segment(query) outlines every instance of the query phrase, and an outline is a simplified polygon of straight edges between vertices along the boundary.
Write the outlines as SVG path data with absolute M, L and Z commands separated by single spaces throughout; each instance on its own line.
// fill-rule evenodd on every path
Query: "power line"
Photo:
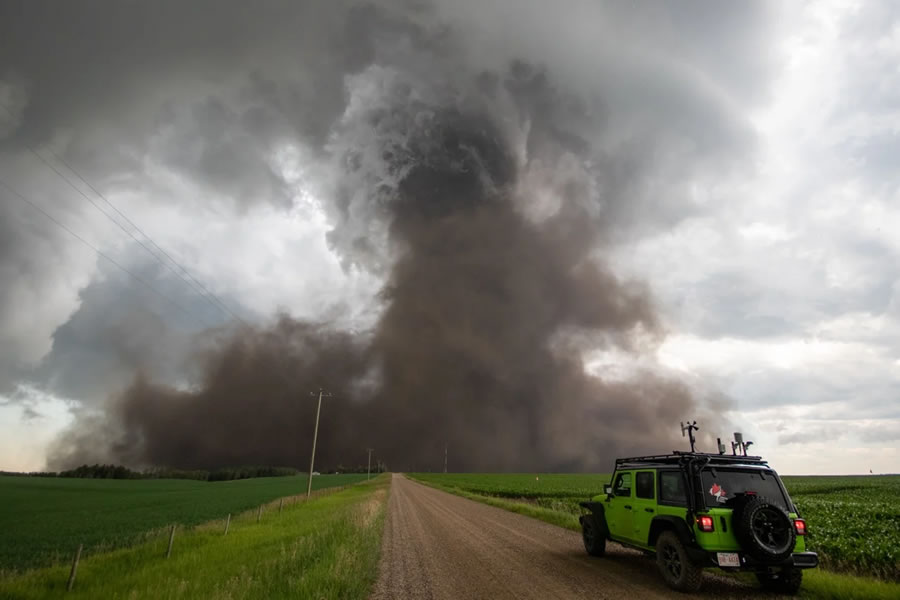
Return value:
M 220 299 L 213 293 L 208 290 L 198 281 L 180 264 L 161 248 L 149 235 L 144 232 L 130 219 L 72 167 L 50 149 L 49 152 L 123 218 L 174 264 L 186 274 L 203 291 L 199 294 L 213 306 L 223 310 L 245 326 L 250 327 L 250 324 L 235 313 Z M 170 265 L 162 259 L 102 208 L 33 148 L 26 143 L 25 147 L 78 193 L 91 203 L 94 207 L 126 233 L 161 264 L 165 266 L 177 276 L 186 284 L 197 289 Z M 7 186 L 5 187 L 36 208 L 56 223 L 74 235 L 75 234 L 63 226 L 44 211 Z M 106 258 L 130 274 L 126 269 L 96 249 L 91 246 L 97 253 Z M 278 375 L 285 383 L 290 384 L 291 380 L 282 372 L 276 371 Z M 0 103 L 1 108 L 11 115 L 13 111 Z M 134 277 L 158 293 L 154 288 L 139 278 Z M 170 300 L 184 311 L 183 307 Z
M 29 147 L 28 149 L 61 178 L 65 182 L 83 197 L 100 212 L 136 242 L 158 262 L 167 268 L 186 284 L 192 287 L 189 281 L 187 280 L 170 265 L 164 261 L 130 231 L 108 213 L 102 209 L 98 203 L 85 193 L 51 163 L 37 151 Z M 201 296 L 215 307 L 220 308 L 201 292 Z
M 177 261 L 126 215 L 117 207 L 113 204 L 98 190 L 67 162 L 51 149 L 48 149 L 49 153 L 62 164 L 128 223 L 132 227 L 147 239 L 151 245 L 176 266 L 198 287 L 201 295 L 205 297 L 208 295 L 215 303 L 214 305 L 222 309 L 236 319 L 243 321 L 240 317 L 230 310 L 226 304 L 194 277 L 190 273 L 186 268 Z
M 158 290 L 151 284 L 122 265 L 117 261 L 89 242 L 84 238 L 59 221 L 39 206 L 12 188 L 0 178 L 0 186 L 13 195 L 29 205 L 53 223 L 68 233 L 76 239 L 132 278 L 144 285 L 160 297 L 174 305 L 186 315 L 193 318 L 192 314 L 178 302 L 170 298 Z
M 163 261 L 144 244 L 118 222 L 101 209 L 99 205 L 63 175 L 32 147 L 27 148 L 49 167 L 61 178 L 80 194 L 84 197 L 103 214 L 131 237 L 158 261 L 179 277 L 184 283 L 191 285 L 184 278 L 167 263 Z M 194 279 L 185 268 L 163 251 L 153 240 L 111 203 L 73 168 L 60 159 L 63 164 L 101 198 L 128 221 L 135 229 L 143 234 L 152 244 L 158 248 L 176 265 L 190 277 Z M 244 325 L 250 327 L 249 323 L 229 309 L 214 293 L 207 291 L 198 281 L 197 284 L 211 297 L 200 295 L 215 307 L 220 308 Z M 281 371 L 276 371 L 277 375 L 288 385 L 292 383 L 291 379 Z M 50 150 L 53 157 L 57 155 Z M 218 303 L 213 302 L 210 297 Z
M 73 189 L 83 197 L 100 212 L 136 242 L 158 262 L 172 272 L 184 283 L 190 287 L 213 306 L 225 312 L 247 326 L 247 323 L 232 311 L 214 294 L 208 290 L 188 272 L 186 268 L 178 263 L 149 236 L 82 176 L 70 165 L 50 149 L 49 152 L 95 193 L 100 198 L 121 216 L 125 221 L 142 235 L 165 256 L 192 280 L 194 284 L 177 271 L 168 263 L 163 260 L 145 244 L 106 211 L 43 156 L 30 145 L 24 146 Z M 12 110 L 1 104 L 0 105 L 7 113 L 12 114 Z

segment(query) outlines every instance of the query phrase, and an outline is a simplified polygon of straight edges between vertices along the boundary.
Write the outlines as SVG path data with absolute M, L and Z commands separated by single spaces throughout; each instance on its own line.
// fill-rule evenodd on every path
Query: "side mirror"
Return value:
M 604 493 L 608 496 L 613 496 L 613 489 L 611 485 L 607 485 L 605 486 L 604 487 Z

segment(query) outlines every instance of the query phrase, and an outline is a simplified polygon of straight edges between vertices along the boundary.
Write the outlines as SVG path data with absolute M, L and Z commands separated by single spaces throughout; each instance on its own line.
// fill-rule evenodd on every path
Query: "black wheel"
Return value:
M 803 571 L 798 569 L 786 569 L 777 573 L 757 573 L 756 576 L 764 589 L 782 594 L 794 595 L 798 593 L 802 583 Z
M 702 581 L 702 568 L 691 562 L 681 541 L 673 531 L 664 531 L 659 536 L 656 546 L 656 554 L 657 564 L 664 580 L 669 587 L 675 590 L 685 592 L 696 592 L 700 588 Z
M 766 562 L 784 560 L 792 553 L 796 539 L 792 522 L 787 513 L 779 506 L 762 497 L 750 496 L 735 508 L 733 519 L 736 537 L 747 553 L 755 559 Z
M 588 515 L 581 518 L 583 543 L 586 551 L 589 555 L 599 557 L 605 555 L 606 543 L 606 539 L 605 532 L 600 529 L 596 523 L 596 518 L 592 515 Z

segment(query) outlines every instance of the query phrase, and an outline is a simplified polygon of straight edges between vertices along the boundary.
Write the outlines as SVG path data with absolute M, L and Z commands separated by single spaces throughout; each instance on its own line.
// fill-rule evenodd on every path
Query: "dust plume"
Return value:
M 377 319 L 368 331 L 346 332 L 327 323 L 305 323 L 281 315 L 271 326 L 224 331 L 193 358 L 200 371 L 193 386 L 178 389 L 139 377 L 96 420 L 84 419 L 60 440 L 50 464 L 58 467 L 96 460 L 187 468 L 240 464 L 306 465 L 316 409 L 310 392 L 322 386 L 332 392 L 322 410 L 317 465 L 359 464 L 368 446 L 392 469 L 438 469 L 447 444 L 453 470 L 607 470 L 615 454 L 672 449 L 678 420 L 701 415 L 686 386 L 650 371 L 638 371 L 630 378 L 605 379 L 589 372 L 584 358 L 586 351 L 612 349 L 638 355 L 649 353 L 665 335 L 646 285 L 618 277 L 604 257 L 630 207 L 643 168 L 643 146 L 615 154 L 595 144 L 610 124 L 601 104 L 592 105 L 562 89 L 545 67 L 514 59 L 495 69 L 461 68 L 458 44 L 449 34 L 427 37 L 415 26 L 396 31 L 388 48 L 375 49 L 371 65 L 346 76 L 346 105 L 321 151 L 333 176 L 320 190 L 323 206 L 334 226 L 328 241 L 349 268 L 362 268 L 385 274 Z M 404 54 L 395 38 L 404 39 L 417 52 Z

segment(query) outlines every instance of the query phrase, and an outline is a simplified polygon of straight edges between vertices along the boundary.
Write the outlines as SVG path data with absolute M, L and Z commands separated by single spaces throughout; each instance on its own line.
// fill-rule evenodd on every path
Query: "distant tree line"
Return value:
M 262 477 L 278 477 L 299 475 L 299 470 L 290 467 L 252 466 L 250 467 L 221 468 L 210 471 L 207 478 L 208 481 L 221 481 Z
M 205 481 L 226 481 L 252 478 L 294 476 L 302 473 L 293 467 L 259 466 L 225 467 L 206 470 L 186 470 L 157 467 L 140 471 L 132 470 L 122 465 L 102 464 L 89 465 L 85 464 L 73 469 L 57 472 L 31 472 L 27 473 L 0 471 L 0 475 L 11 475 L 41 477 L 83 478 L 96 479 L 187 479 Z M 322 473 L 367 473 L 367 465 L 347 466 L 338 464 L 335 468 L 321 468 Z M 382 473 L 387 469 L 383 462 L 377 461 L 371 465 L 371 473 Z
M 0 476 L 19 476 L 42 477 L 57 477 L 59 473 L 53 472 L 18 472 L 4 471 L 0 470 Z
M 58 472 L 37 472 L 21 473 L 0 471 L 0 475 L 17 475 L 22 476 L 103 479 L 188 479 L 204 481 L 222 481 L 263 477 L 295 476 L 300 473 L 297 469 L 289 467 L 259 466 L 229 467 L 206 470 L 187 470 L 164 468 L 154 468 L 141 471 L 135 471 L 121 465 L 104 464 L 84 465 L 72 469 Z
M 58 476 L 68 478 L 114 479 L 138 479 L 142 478 L 142 474 L 120 465 L 105 465 L 95 464 L 90 466 L 85 464 L 71 470 L 59 472 Z

